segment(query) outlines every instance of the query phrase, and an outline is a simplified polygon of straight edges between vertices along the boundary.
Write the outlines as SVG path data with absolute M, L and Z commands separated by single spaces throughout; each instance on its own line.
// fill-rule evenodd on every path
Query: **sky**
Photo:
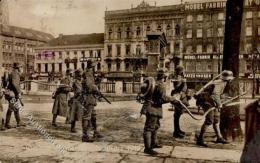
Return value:
M 7 0 L 8 4 L 9 12 L 9 21 L 11 25 L 19 26 L 39 30 L 53 34 L 54 36 L 58 36 L 60 34 L 77 34 L 96 33 L 100 33 L 104 32 L 104 11 L 108 10 L 127 9 L 131 8 L 132 4 L 134 8 L 144 0 Z M 155 5 L 160 6 L 178 4 L 182 1 L 180 0 L 145 0 L 147 2 L 151 5 Z M 190 2 L 194 2 L 198 1 L 198 0 L 187 0 Z M 203 0 L 199 0 L 200 3 Z

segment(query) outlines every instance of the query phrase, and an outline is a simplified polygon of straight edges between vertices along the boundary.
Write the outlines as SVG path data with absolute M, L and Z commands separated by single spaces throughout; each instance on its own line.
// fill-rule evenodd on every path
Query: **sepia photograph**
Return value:
M 149 163 L 260 163 L 260 0 L 0 0 L 0 163 Z

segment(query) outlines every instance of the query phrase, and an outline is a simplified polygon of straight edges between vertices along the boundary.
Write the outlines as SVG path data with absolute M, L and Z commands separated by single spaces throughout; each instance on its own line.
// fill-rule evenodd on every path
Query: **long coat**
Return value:
M 81 98 L 82 100 L 82 94 L 81 96 L 82 90 L 82 84 L 80 80 L 76 79 L 74 82 L 72 87 L 73 87 L 74 96 L 71 100 L 71 107 L 69 115 L 69 118 L 70 122 L 75 121 L 77 121 L 82 119 L 82 114 L 83 108 Z
M 54 104 L 53 105 L 52 114 L 61 116 L 66 117 L 67 117 L 69 109 L 68 100 L 68 94 L 71 90 L 70 83 L 70 79 L 66 77 L 62 79 L 60 83 L 68 86 L 62 86 L 58 88 L 56 92 Z
M 88 105 L 92 105 L 96 106 L 97 105 L 96 98 L 94 96 L 94 92 L 95 94 L 98 90 L 97 91 L 97 86 L 95 84 L 94 76 L 93 71 L 92 71 L 88 69 L 84 72 L 83 76 L 83 80 L 82 84 L 84 93 L 84 99 L 86 107 Z

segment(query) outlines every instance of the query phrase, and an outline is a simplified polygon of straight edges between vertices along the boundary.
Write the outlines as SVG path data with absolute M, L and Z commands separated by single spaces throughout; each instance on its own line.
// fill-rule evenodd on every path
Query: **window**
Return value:
M 258 17 L 260 17 L 260 11 L 258 11 Z
M 130 71 L 130 64 L 128 63 L 126 63 L 125 68 L 126 71 Z
M 117 56 L 121 56 L 121 46 L 119 45 L 115 46 L 117 47 Z
M 45 73 L 49 72 L 48 71 L 48 65 L 49 64 L 45 63 Z
M 193 20 L 193 16 L 192 15 L 188 15 L 187 18 L 187 22 L 192 22 Z
M 174 46 L 174 51 L 176 52 L 180 52 L 180 43 L 175 43 Z
M 55 72 L 55 63 L 52 63 L 52 72 Z
M 198 15 L 197 17 L 197 21 L 203 21 L 203 15 Z
M 219 43 L 217 49 L 218 47 L 218 51 L 216 52 L 223 52 L 223 47 L 224 49 L 222 42 L 220 45 Z
M 252 27 L 246 27 L 246 36 L 252 36 Z
M 70 56 L 70 52 L 68 50 L 66 53 L 66 57 L 69 58 Z
M 193 52 L 192 47 L 190 44 L 188 47 L 187 45 L 186 52 L 188 54 L 189 54 Z
M 136 54 L 139 55 L 141 54 L 141 45 L 137 45 L 136 48 Z
M 247 11 L 246 14 L 246 18 L 248 19 L 252 18 L 252 11 Z
M 162 27 L 159 25 L 158 24 L 157 31 L 162 31 Z
M 82 57 L 85 58 L 85 51 L 81 51 Z
M 97 57 L 100 58 L 101 58 L 101 50 L 97 50 Z
M 78 69 L 77 68 L 77 62 L 74 62 L 74 70 Z
M 247 53 L 251 53 L 252 49 L 252 44 L 251 43 L 247 43 L 245 46 L 245 49 Z
M 131 45 L 127 45 L 125 46 L 126 50 L 125 48 L 126 54 L 128 56 L 129 56 L 131 52 Z
M 122 34 L 121 28 L 118 28 L 117 34 L 117 38 L 120 39 L 123 37 L 121 36 Z
M 62 63 L 59 63 L 59 71 L 61 74 L 62 70 Z
M 197 38 L 202 38 L 202 29 L 197 29 Z
M 109 73 L 112 69 L 112 67 L 111 63 L 109 63 L 107 64 L 108 68 Z
M 218 31 L 217 36 L 219 37 L 223 37 L 224 35 L 224 33 L 223 28 L 218 28 Z
M 129 38 L 127 39 L 131 38 L 131 31 L 129 27 L 128 27 L 126 31 L 126 38 Z
M 117 71 L 120 71 L 121 65 L 121 63 L 119 62 L 117 62 L 116 67 Z
M 101 70 L 101 63 L 98 63 L 97 66 L 97 70 Z
M 93 51 L 91 49 L 89 52 L 89 57 L 92 58 L 93 58 Z
M 107 47 L 108 51 L 108 56 L 112 56 L 112 45 L 108 45 Z
M 180 25 L 177 24 L 175 27 L 175 35 L 178 36 L 180 35 Z
M 148 27 L 147 25 L 146 31 L 149 32 L 151 30 L 149 25 Z
M 136 35 L 138 38 L 141 34 L 141 30 L 140 27 L 137 27 L 136 31 Z
M 202 53 L 202 45 L 197 45 L 196 48 L 196 53 Z
M 258 36 L 260 36 L 260 26 L 258 26 Z
M 187 36 L 185 37 L 189 38 L 192 38 L 192 30 L 190 29 L 191 30 L 187 30 Z
M 213 33 L 213 29 L 212 28 L 208 28 L 210 29 L 207 29 L 207 36 L 208 38 L 212 37 Z
M 109 39 L 112 39 L 112 36 L 113 32 L 111 28 L 110 28 L 108 33 Z
M 172 35 L 171 28 L 171 27 L 168 23 L 166 30 L 166 34 L 167 36 L 171 36 Z
M 38 69 L 38 72 L 41 72 L 41 64 L 38 63 L 37 65 Z
M 218 20 L 224 20 L 224 13 L 218 13 Z
M 213 45 L 212 44 L 208 44 L 207 47 L 207 53 L 212 53 L 213 51 Z
M 70 67 L 70 63 L 67 62 L 66 64 L 66 68 L 69 69 Z

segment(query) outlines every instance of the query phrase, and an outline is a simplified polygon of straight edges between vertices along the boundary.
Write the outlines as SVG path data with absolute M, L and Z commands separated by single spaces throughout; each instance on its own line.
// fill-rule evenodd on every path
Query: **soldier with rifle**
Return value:
M 152 77 L 147 78 L 141 88 L 141 92 L 139 95 L 139 99 L 142 99 L 143 103 L 143 106 L 141 110 L 141 114 L 145 114 L 146 116 L 146 120 L 144 128 L 143 136 L 145 149 L 144 148 L 144 153 L 151 155 L 157 155 L 158 153 L 152 149 L 157 148 L 162 148 L 162 146 L 158 144 L 157 133 L 157 132 L 160 127 L 160 120 L 162 117 L 162 105 L 169 102 L 174 102 L 175 98 L 171 96 L 167 96 L 166 93 L 166 89 L 164 83 L 165 82 L 167 77 L 165 74 L 165 70 L 160 68 L 157 72 L 157 74 L 156 83 Z
M 2 89 L 3 86 L 2 85 L 3 83 L 1 79 L 0 81 L 0 128 L 1 132 L 3 130 L 5 130 L 4 122 L 3 113 L 3 108 L 2 99 L 4 95 L 4 91 Z M 2 73 L 0 69 L 0 76 L 2 80 Z
M 20 86 L 20 78 L 22 71 L 22 66 L 18 63 L 14 63 L 12 72 L 5 77 L 7 81 L 5 84 L 5 89 L 6 87 L 5 93 L 5 97 L 8 102 L 9 102 L 8 109 L 6 115 L 6 117 L 5 128 L 9 129 L 11 128 L 10 123 L 12 112 L 14 112 L 15 118 L 17 123 L 17 127 L 24 126 L 26 125 L 22 122 L 21 121 L 20 117 L 19 110 L 18 106 L 23 106 L 23 104 L 21 100 L 21 96 L 22 92 Z
M 104 96 L 99 92 L 99 91 L 95 83 L 94 74 L 95 76 L 95 68 L 96 64 L 93 60 L 88 60 L 86 69 L 83 74 L 82 88 L 83 90 L 83 102 L 82 100 L 83 108 L 82 123 L 83 133 L 82 138 L 82 142 L 93 142 L 94 140 L 90 138 L 89 133 L 91 126 L 94 131 L 94 133 L 93 137 L 95 138 L 99 138 L 103 137 L 97 130 L 97 123 L 95 107 L 97 104 L 96 100 L 97 96 L 102 97 Z
M 58 127 L 57 126 L 56 122 L 57 116 L 62 116 L 67 118 L 68 117 L 69 109 L 68 101 L 70 97 L 69 96 L 69 92 L 72 92 L 72 86 L 71 88 L 72 82 L 72 71 L 71 69 L 67 69 L 66 72 L 66 76 L 62 79 L 61 80 L 60 84 L 61 84 L 57 89 L 53 96 L 54 100 L 55 98 L 52 111 L 53 116 L 52 125 L 56 127 Z M 67 119 L 66 120 L 67 122 Z
M 210 108 L 214 107 L 217 108 L 208 113 L 206 116 L 204 123 L 201 128 L 200 134 L 197 140 L 196 144 L 200 146 L 207 147 L 207 144 L 205 144 L 204 139 L 204 134 L 209 126 L 213 124 L 213 128 L 216 134 L 217 138 L 216 143 L 219 143 L 226 144 L 227 142 L 222 136 L 220 132 L 219 125 L 220 114 L 220 110 L 222 107 L 222 100 L 227 101 L 224 99 L 229 98 L 223 94 L 224 90 L 226 86 L 227 82 L 228 82 L 234 79 L 232 71 L 228 71 L 224 70 L 221 74 L 220 78 L 212 81 L 211 83 L 207 85 L 204 89 L 199 91 L 199 94 L 196 94 L 195 97 L 197 101 L 196 100 L 196 105 L 202 108 L 206 113 Z

